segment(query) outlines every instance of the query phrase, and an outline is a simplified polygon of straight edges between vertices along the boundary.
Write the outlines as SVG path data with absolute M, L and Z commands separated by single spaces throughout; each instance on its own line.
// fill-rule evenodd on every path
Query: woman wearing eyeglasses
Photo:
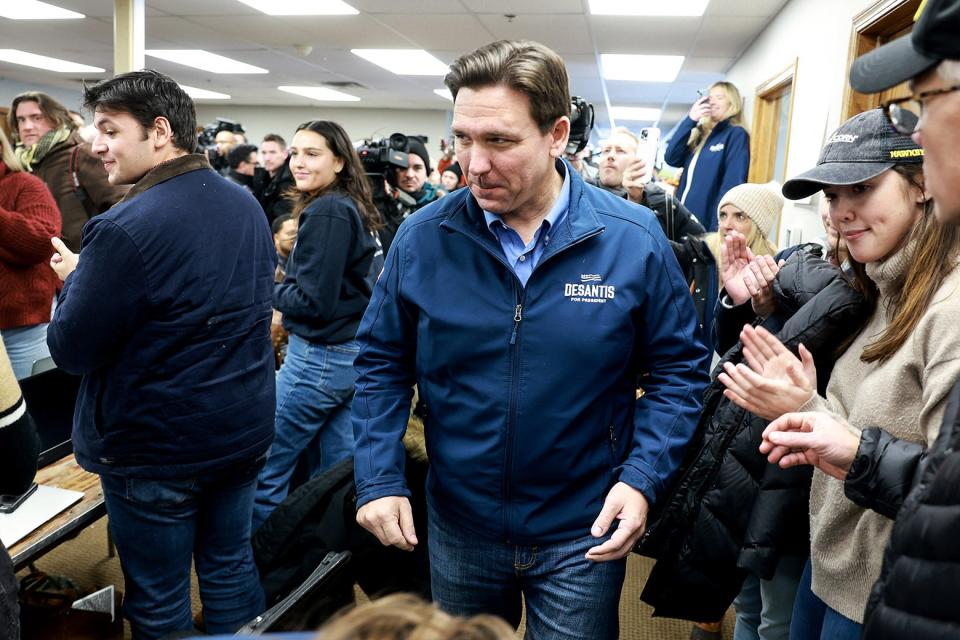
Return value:
M 876 433 L 865 427 L 876 427 L 902 441 L 928 446 L 937 437 L 953 383 L 960 373 L 960 340 L 955 337 L 960 308 L 960 270 L 955 268 L 960 252 L 960 230 L 940 224 L 932 214 L 933 206 L 923 187 L 922 150 L 905 134 L 895 131 L 881 109 L 855 115 L 828 139 L 817 167 L 784 184 L 784 195 L 795 200 L 822 190 L 830 205 L 830 219 L 847 243 L 855 284 L 874 308 L 865 324 L 837 360 L 824 398 L 815 393 L 816 372 L 808 353 L 800 360 L 770 334 L 747 327 L 742 334 L 750 366 L 726 367 L 720 379 L 727 387 L 726 396 L 750 412 L 771 420 L 796 411 L 817 412 L 818 419 L 834 420 L 847 435 L 845 446 L 876 446 Z M 792 640 L 859 638 L 864 611 L 872 585 L 880 574 L 883 554 L 896 511 L 881 494 L 872 495 L 872 510 L 853 502 L 848 477 L 859 471 L 825 462 L 814 473 L 810 498 L 811 557 L 798 592 L 791 629 Z M 770 425 L 762 451 L 767 453 L 781 442 L 769 433 L 777 427 Z

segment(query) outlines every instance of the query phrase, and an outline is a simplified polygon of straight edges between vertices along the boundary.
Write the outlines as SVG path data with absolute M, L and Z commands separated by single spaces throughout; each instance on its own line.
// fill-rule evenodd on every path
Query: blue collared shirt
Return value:
M 565 163 L 560 163 L 564 172 L 564 180 L 558 196 L 547 215 L 529 243 L 525 244 L 517 232 L 505 224 L 500 216 L 484 210 L 486 223 L 492 234 L 498 239 L 508 263 L 524 287 L 550 240 L 550 230 L 558 224 L 567 213 L 570 200 L 570 183 L 569 172 Z

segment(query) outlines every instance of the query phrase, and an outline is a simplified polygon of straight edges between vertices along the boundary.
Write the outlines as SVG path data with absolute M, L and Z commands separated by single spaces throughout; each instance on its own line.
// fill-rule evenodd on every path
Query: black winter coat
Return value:
M 925 451 L 921 444 L 899 440 L 882 430 L 874 427 L 863 430 L 859 451 L 845 483 L 845 494 L 854 502 L 895 520 L 880 576 L 871 593 L 864 621 L 864 640 L 881 640 L 907 638 L 914 640 L 954 639 L 960 637 L 960 538 L 960 385 L 959 381 L 951 393 L 939 436 L 930 449 Z
M 704 397 L 704 410 L 684 464 L 667 495 L 659 502 L 637 551 L 658 560 L 641 597 L 655 608 L 655 615 L 702 621 L 720 620 L 740 590 L 748 571 L 767 580 L 771 578 L 782 555 L 809 553 L 808 504 L 811 470 L 808 466 L 785 469 L 769 464 L 757 449 L 768 421 L 748 413 L 723 397 L 723 386 L 717 378 L 718 368 Z M 821 394 L 825 388 L 835 359 L 834 350 L 861 324 L 867 312 L 862 296 L 852 288 L 838 269 L 805 251 L 797 251 L 788 258 L 773 286 L 778 311 L 762 323 L 794 353 L 801 342 L 815 355 Z M 742 362 L 742 345 L 736 344 L 720 362 Z
M 304 605 L 303 628 L 314 628 L 354 599 L 353 585 L 356 581 L 368 595 L 383 594 L 401 591 L 417 593 L 426 599 L 430 597 L 429 561 L 427 554 L 427 535 L 425 485 L 428 464 L 408 458 L 405 469 L 419 543 L 413 552 L 405 552 L 393 547 L 386 547 L 356 522 L 356 497 L 352 457 L 338 464 L 294 490 L 271 514 L 253 536 L 252 545 L 268 608 L 285 597 L 302 583 L 331 551 L 351 551 L 350 570 L 344 572 L 313 602 Z

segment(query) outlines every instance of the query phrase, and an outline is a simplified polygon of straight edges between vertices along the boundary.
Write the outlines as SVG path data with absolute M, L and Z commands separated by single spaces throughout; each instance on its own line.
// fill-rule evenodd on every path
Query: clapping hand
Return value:
M 746 242 L 745 235 L 732 230 L 723 240 L 720 245 L 720 249 L 722 269 L 720 273 L 721 283 L 733 303 L 738 306 L 751 298 L 751 294 L 743 279 L 749 272 L 749 266 L 754 257 Z
M 814 395 L 816 388 L 816 370 L 812 355 L 802 344 L 799 348 L 800 360 L 792 353 L 772 334 L 761 327 L 757 328 L 747 325 L 741 333 L 743 352 L 747 365 L 727 362 L 718 378 L 725 386 L 724 396 L 751 413 L 772 421 L 786 413 L 796 411 Z
M 764 431 L 759 449 L 761 453 L 767 456 L 769 462 L 787 468 L 803 464 L 813 465 L 834 478 L 845 480 L 859 447 L 859 438 L 846 423 L 834 416 L 821 412 L 788 413 L 773 421 Z

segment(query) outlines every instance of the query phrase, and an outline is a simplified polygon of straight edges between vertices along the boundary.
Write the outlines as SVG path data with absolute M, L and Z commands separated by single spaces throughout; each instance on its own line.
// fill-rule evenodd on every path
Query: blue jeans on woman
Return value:
M 842 615 L 830 607 L 811 591 L 812 576 L 811 562 L 807 560 L 797 593 L 790 633 L 791 640 L 859 640 L 862 634 L 862 625 Z
M 354 441 L 350 412 L 357 375 L 353 366 L 359 347 L 355 340 L 333 345 L 314 344 L 291 333 L 286 357 L 278 374 L 276 392 L 276 434 L 258 483 L 253 518 L 253 531 L 257 529 L 287 496 L 291 478 L 300 458 L 305 453 L 312 477 L 354 454 Z
M 231 633 L 264 611 L 265 601 L 252 551 L 250 523 L 256 479 L 263 462 L 262 458 L 199 477 L 167 480 L 123 477 L 111 474 L 101 475 L 110 528 L 120 559 L 125 581 L 124 612 L 130 621 L 134 640 L 159 638 L 171 633 L 193 630 L 190 590 L 191 559 L 195 563 L 206 631 L 210 633 Z
M 46 342 L 48 323 L 42 323 L 36 325 L 4 329 L 0 333 L 12 365 L 15 377 L 19 380 L 31 376 L 34 362 L 51 356 Z
M 762 580 L 751 574 L 746 579 L 740 593 L 734 601 L 736 613 L 736 623 L 733 640 L 788 640 L 790 633 L 790 628 L 796 595 L 806 560 L 804 556 L 788 555 L 781 558 L 773 577 L 769 580 Z
M 442 610 L 455 615 L 470 616 L 483 613 L 498 615 L 516 627 L 521 619 L 522 597 L 526 607 L 526 640 L 616 640 L 619 636 L 619 601 L 625 574 L 626 559 L 595 563 L 585 558 L 587 550 L 607 540 L 610 534 L 598 539 L 589 534 L 566 542 L 532 546 L 514 545 L 480 538 L 469 531 L 446 522 L 434 509 L 428 511 L 428 538 L 433 600 Z

